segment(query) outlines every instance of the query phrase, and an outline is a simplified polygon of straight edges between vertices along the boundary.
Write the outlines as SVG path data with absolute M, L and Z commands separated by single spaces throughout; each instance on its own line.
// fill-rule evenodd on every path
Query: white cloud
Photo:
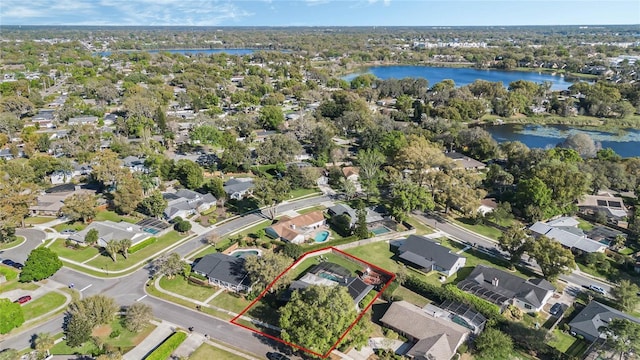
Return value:
M 308 6 L 315 6 L 329 3 L 331 1 L 329 0 L 305 0 Z

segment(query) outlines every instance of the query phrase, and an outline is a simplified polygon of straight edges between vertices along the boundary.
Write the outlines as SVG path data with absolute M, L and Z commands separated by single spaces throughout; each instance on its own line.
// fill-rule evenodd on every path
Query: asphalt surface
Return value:
M 7 250 L 0 251 L 0 259 L 9 259 L 24 264 L 29 254 L 33 249 L 42 244 L 42 243 L 46 238 L 46 234 L 44 231 L 36 229 L 28 229 L 18 228 L 16 231 L 16 235 L 25 237 L 26 241 L 18 247 Z
M 85 296 L 101 294 L 114 298 L 119 305 L 129 305 L 137 301 L 145 303 L 152 306 L 155 317 L 163 319 L 185 328 L 193 326 L 196 331 L 208 335 L 212 339 L 223 342 L 251 353 L 264 356 L 267 352 L 276 351 L 276 343 L 264 337 L 220 319 L 209 316 L 198 311 L 148 296 L 145 292 L 145 285 L 151 274 L 149 267 L 145 267 L 127 275 L 113 279 L 99 278 L 66 268 L 59 270 L 52 278 L 57 281 L 66 284 L 71 284 Z M 206 237 L 213 232 L 222 236 L 242 229 L 256 222 L 267 219 L 265 215 L 257 212 L 240 217 L 218 227 L 207 233 L 190 240 L 172 251 L 184 256 L 202 247 L 206 242 Z M 10 348 L 23 349 L 31 346 L 30 339 L 37 333 L 46 332 L 54 334 L 62 331 L 63 316 L 62 315 L 31 329 L 0 341 L 0 349 Z M 326 196 L 321 196 L 283 204 L 278 207 L 278 213 L 313 206 L 332 199 Z M 35 238 L 27 241 L 39 241 Z

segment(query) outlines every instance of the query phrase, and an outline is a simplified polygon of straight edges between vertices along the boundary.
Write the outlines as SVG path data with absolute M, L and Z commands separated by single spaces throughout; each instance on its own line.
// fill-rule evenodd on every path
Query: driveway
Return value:
M 19 262 L 24 264 L 30 252 L 43 243 L 47 236 L 47 235 L 44 231 L 36 229 L 28 229 L 18 228 L 16 231 L 16 235 L 25 237 L 26 241 L 19 246 L 5 251 L 0 251 L 0 258 L 5 259 L 10 259 L 16 262 Z

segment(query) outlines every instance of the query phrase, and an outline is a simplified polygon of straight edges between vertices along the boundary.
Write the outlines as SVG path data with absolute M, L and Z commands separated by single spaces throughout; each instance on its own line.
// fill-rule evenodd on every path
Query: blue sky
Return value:
M 228 0 L 0 0 L 0 25 L 126 25 L 149 26 L 155 25 L 204 26 L 462 26 L 485 25 L 585 25 L 608 24 L 640 24 L 640 0 L 634 0 L 458 0 Z

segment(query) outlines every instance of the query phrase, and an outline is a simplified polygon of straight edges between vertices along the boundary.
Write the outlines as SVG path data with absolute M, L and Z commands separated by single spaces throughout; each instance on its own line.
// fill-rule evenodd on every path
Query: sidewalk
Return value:
M 155 330 L 133 349 L 126 353 L 123 357 L 124 360 L 137 360 L 142 359 L 170 335 L 175 331 L 176 327 L 172 324 L 165 321 L 159 322 L 151 321 L 157 326 Z

